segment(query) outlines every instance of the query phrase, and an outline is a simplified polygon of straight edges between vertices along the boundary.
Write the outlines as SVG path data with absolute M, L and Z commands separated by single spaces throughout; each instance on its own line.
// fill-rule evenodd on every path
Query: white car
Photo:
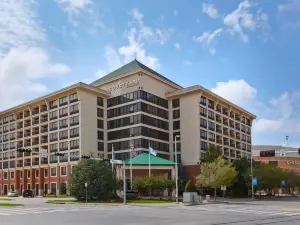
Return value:
M 8 193 L 8 197 L 18 197 L 18 194 L 14 191 L 12 191 Z

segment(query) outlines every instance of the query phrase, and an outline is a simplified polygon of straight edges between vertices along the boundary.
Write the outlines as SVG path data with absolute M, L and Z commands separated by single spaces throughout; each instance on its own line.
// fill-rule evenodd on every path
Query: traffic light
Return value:
M 260 157 L 274 157 L 275 155 L 275 150 L 271 150 L 267 151 L 260 151 Z
M 57 152 L 53 155 L 62 156 L 64 156 L 66 154 Z
M 91 157 L 89 156 L 82 155 L 81 158 L 88 159 Z

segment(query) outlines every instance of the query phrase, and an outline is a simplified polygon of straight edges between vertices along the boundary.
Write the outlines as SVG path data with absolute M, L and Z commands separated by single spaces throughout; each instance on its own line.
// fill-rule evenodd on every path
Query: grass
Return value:
M 0 203 L 0 207 L 9 207 L 20 206 L 24 206 L 24 204 L 18 204 L 4 203 Z
M 176 201 L 168 200 L 146 200 L 140 199 L 142 200 L 130 200 L 126 202 L 129 204 L 160 204 L 169 203 L 173 203 Z M 81 203 L 85 203 L 85 201 L 73 200 L 48 200 L 48 203 L 65 203 L 72 204 Z M 88 204 L 120 204 L 124 202 L 121 200 L 115 202 L 111 201 L 107 202 L 102 202 L 96 201 L 88 202 Z

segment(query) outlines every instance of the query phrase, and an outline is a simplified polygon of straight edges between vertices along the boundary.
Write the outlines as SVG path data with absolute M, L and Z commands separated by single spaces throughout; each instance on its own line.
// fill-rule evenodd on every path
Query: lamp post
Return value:
M 177 157 L 177 144 L 176 139 L 180 137 L 181 136 L 177 135 L 175 137 L 175 178 L 176 186 L 175 190 L 176 194 L 175 192 L 176 200 L 176 204 L 178 204 L 178 172 Z

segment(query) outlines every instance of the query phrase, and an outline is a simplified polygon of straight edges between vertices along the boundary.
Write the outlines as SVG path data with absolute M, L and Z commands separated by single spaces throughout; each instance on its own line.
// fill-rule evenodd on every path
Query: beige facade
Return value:
M 137 152 L 147 151 L 150 145 L 161 157 L 173 160 L 174 156 L 174 135 L 180 135 L 180 139 L 177 145 L 178 159 L 185 165 L 198 165 L 205 152 L 205 148 L 210 144 L 215 144 L 221 148 L 225 156 L 231 159 L 239 158 L 251 153 L 251 125 L 256 116 L 200 86 L 195 86 L 183 88 L 154 71 L 136 61 L 134 61 L 89 85 L 79 83 L 45 96 L 4 111 L 0 113 L 0 169 L 4 172 L 10 170 L 19 170 L 76 164 L 81 155 L 93 153 L 102 154 L 106 157 L 111 157 L 111 151 L 113 147 L 117 159 L 125 159 L 129 157 L 131 143 Z M 47 157 L 43 158 L 40 154 L 24 153 L 18 152 L 19 147 L 36 151 L 47 149 Z M 67 153 L 62 157 L 54 156 L 55 152 Z

